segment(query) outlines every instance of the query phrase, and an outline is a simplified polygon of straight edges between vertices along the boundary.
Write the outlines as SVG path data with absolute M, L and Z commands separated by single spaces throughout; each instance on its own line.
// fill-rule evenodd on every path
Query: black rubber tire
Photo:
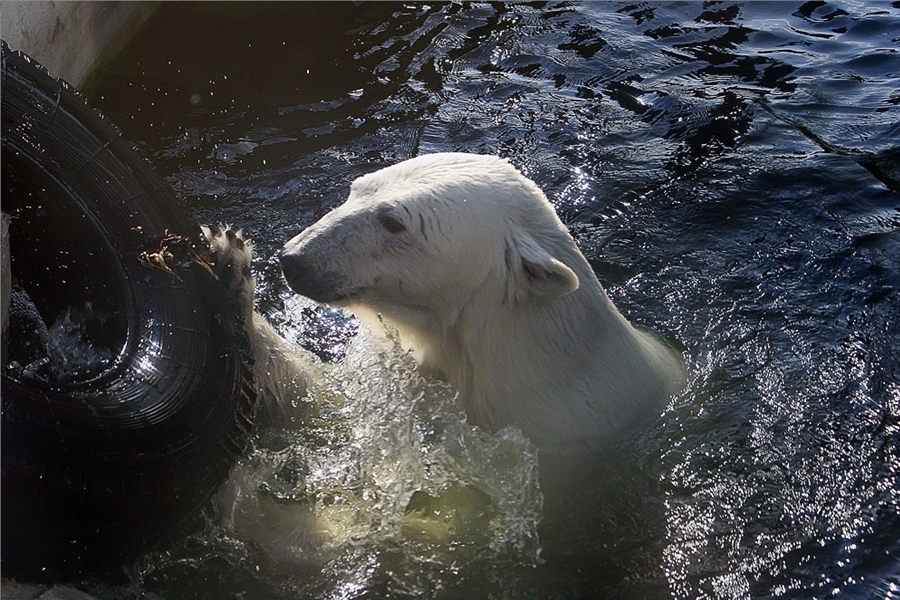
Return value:
M 197 262 L 184 262 L 175 275 L 141 264 L 140 253 L 155 250 L 166 235 L 188 237 L 201 258 L 208 251 L 199 228 L 119 131 L 68 85 L 51 77 L 41 66 L 2 44 L 2 211 L 11 214 L 10 235 L 13 277 L 23 286 L 47 324 L 69 307 L 82 308 L 88 302 L 104 319 L 92 334 L 91 342 L 113 350 L 111 360 L 100 369 L 60 381 L 46 381 L 4 369 L 2 381 L 2 575 L 34 580 L 58 580 L 113 568 L 149 549 L 210 497 L 248 443 L 257 407 L 250 354 L 238 307 L 229 300 L 221 283 Z

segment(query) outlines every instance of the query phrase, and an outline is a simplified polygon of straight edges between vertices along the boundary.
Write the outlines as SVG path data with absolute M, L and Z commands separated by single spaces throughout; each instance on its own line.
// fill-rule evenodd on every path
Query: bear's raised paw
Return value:
M 228 293 L 249 312 L 253 310 L 255 284 L 250 268 L 252 256 L 252 244 L 249 240 L 245 240 L 240 230 L 236 231 L 226 226 L 210 225 L 200 226 L 209 245 L 212 270 L 226 288 Z

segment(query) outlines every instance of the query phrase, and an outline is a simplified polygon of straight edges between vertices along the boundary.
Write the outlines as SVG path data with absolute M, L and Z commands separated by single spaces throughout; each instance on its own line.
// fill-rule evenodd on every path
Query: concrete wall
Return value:
M 53 76 L 62 78 L 76 87 L 81 87 L 93 67 L 114 56 L 154 11 L 160 2 L 98 1 L 65 1 L 3 0 L 0 4 L 0 36 L 12 49 L 21 50 L 45 66 Z

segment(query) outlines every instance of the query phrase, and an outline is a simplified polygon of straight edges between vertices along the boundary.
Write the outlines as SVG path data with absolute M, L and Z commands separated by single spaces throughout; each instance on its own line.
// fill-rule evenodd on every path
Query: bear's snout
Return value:
M 289 253 L 282 249 L 277 256 L 287 277 L 288 273 L 296 273 L 298 274 L 307 272 L 311 267 L 310 261 L 304 254 L 298 253 Z
M 323 272 L 309 254 L 297 249 L 283 250 L 279 255 L 283 275 L 290 288 L 295 292 L 319 302 L 333 303 L 344 299 L 353 294 L 344 288 L 343 283 L 346 278 L 337 273 Z
M 311 261 L 308 256 L 302 253 L 294 252 L 287 252 L 283 250 L 279 253 L 279 258 L 282 268 L 283 274 L 289 286 L 296 292 L 303 295 L 307 295 L 305 282 L 314 279 L 314 268 Z

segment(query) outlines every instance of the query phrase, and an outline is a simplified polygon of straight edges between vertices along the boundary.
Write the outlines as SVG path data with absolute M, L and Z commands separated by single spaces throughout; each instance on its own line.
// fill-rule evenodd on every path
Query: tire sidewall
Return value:
M 4 373 L 2 381 L 2 525 L 3 573 L 35 579 L 57 579 L 116 566 L 151 546 L 212 495 L 248 442 L 256 410 L 250 355 L 239 308 L 227 298 L 223 287 L 202 264 L 206 254 L 201 231 L 121 133 L 68 85 L 53 78 L 40 66 L 3 45 L 3 209 L 14 214 L 10 230 L 14 274 L 41 255 L 49 272 L 32 279 L 46 282 L 48 302 L 79 303 L 87 295 L 116 314 L 121 340 L 108 367 L 86 379 L 69 382 L 47 382 Z M 140 256 L 160 249 L 161 240 L 173 236 L 191 241 L 198 260 L 172 266 L 172 272 L 149 268 Z M 67 273 L 78 272 L 76 289 L 62 287 L 57 269 L 62 260 Z M 91 255 L 103 254 L 102 274 L 93 270 Z M 78 245 L 79 231 L 96 242 Z M 18 180 L 11 173 L 19 170 L 27 174 Z

